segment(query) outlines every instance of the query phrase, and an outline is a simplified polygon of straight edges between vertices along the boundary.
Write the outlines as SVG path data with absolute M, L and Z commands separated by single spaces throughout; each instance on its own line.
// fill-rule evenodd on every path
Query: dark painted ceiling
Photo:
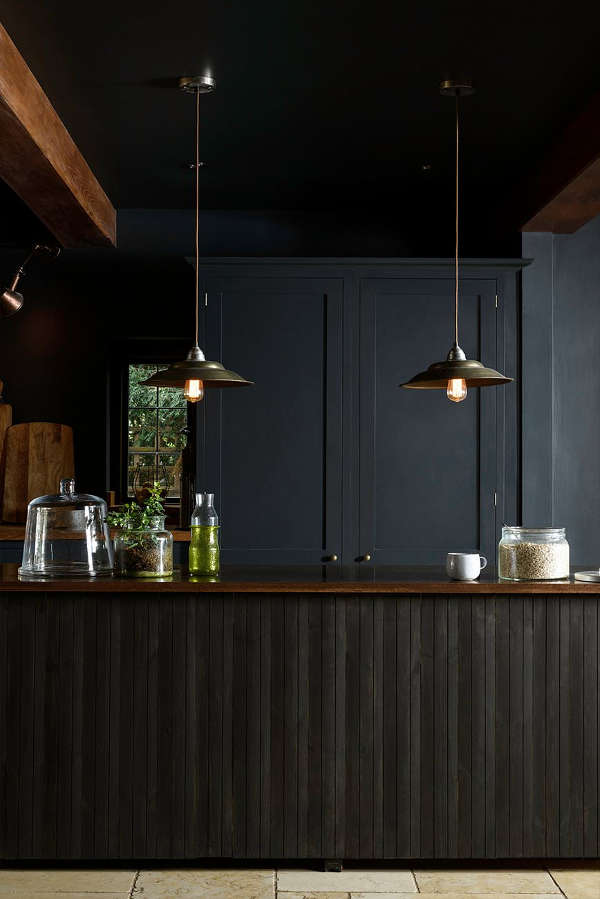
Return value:
M 439 96 L 437 88 L 441 77 L 471 76 L 477 87 L 477 95 L 464 101 L 464 177 L 467 211 L 481 228 L 510 186 L 534 164 L 547 144 L 600 86 L 600 8 L 588 2 L 472 2 L 386 3 L 379 0 L 223 0 L 219 2 L 112 0 L 87 5 L 78 0 L 4 0 L 0 17 L 115 204 L 119 208 L 183 208 L 193 205 L 192 176 L 185 164 L 193 158 L 193 100 L 168 86 L 181 74 L 210 70 L 217 78 L 217 91 L 202 102 L 202 206 L 207 209 L 337 210 L 343 215 L 379 209 L 391 220 L 436 227 L 442 215 L 444 227 L 452 223 L 453 103 Z

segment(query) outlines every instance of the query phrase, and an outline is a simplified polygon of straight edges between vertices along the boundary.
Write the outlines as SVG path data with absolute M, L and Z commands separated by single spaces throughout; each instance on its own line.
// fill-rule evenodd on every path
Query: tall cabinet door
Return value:
M 255 382 L 253 387 L 206 391 L 203 450 L 199 463 L 198 488 L 214 492 L 221 520 L 222 560 L 235 564 L 286 564 L 317 563 L 341 554 L 341 519 L 342 311 L 343 289 L 341 279 L 240 277 L 205 279 L 208 301 L 206 309 L 206 354 Z
M 365 279 L 360 284 L 360 494 L 358 555 L 370 554 L 374 564 L 443 564 L 446 551 L 481 551 L 493 563 L 495 535 L 496 391 L 503 388 L 470 389 L 463 403 L 451 403 L 443 390 L 405 390 L 398 386 L 435 362 L 445 359 L 453 339 L 453 280 L 445 277 Z M 476 358 L 496 368 L 496 280 L 462 280 L 460 287 L 460 343 L 468 358 Z

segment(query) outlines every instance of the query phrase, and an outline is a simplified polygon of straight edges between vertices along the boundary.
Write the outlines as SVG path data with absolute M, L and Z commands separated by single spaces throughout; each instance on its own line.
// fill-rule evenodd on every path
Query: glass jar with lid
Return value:
M 567 541 L 565 528 L 531 528 L 516 526 L 503 526 L 498 551 L 498 574 L 501 579 L 519 581 L 544 580 L 557 580 L 569 577 L 569 545 Z
M 23 578 L 41 579 L 48 578 L 89 577 L 112 574 L 114 563 L 113 548 L 106 520 L 107 508 L 104 500 L 94 495 L 76 493 L 74 478 L 60 480 L 59 494 L 42 496 L 31 501 L 28 506 L 22 564 L 18 574 Z
M 129 577 L 165 577 L 173 574 L 173 534 L 165 528 L 165 516 L 161 515 L 152 516 L 147 527 L 142 528 L 124 527 L 117 530 L 114 538 L 116 565 L 119 573 Z

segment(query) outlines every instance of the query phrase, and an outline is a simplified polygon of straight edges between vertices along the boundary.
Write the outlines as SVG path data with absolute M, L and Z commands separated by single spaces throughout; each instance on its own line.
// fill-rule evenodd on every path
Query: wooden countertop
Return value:
M 541 582 L 513 582 L 499 581 L 490 574 L 482 575 L 478 581 L 457 582 L 449 580 L 441 568 L 366 567 L 355 565 L 343 570 L 325 566 L 307 566 L 300 568 L 270 567 L 245 567 L 225 566 L 218 579 L 190 578 L 186 572 L 177 571 L 174 576 L 167 578 L 145 579 L 113 577 L 30 581 L 19 579 L 16 564 L 0 564 L 0 592 L 15 592 L 144 593 L 189 593 L 204 592 L 227 593 L 326 593 L 349 594 L 472 594 L 547 594 L 600 594 L 600 583 L 565 581 Z

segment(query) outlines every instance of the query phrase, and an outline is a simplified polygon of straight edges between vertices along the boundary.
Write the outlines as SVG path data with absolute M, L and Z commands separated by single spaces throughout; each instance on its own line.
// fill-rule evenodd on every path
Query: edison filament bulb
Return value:
M 194 380 L 186 380 L 184 388 L 184 397 L 188 402 L 195 403 L 203 399 L 204 395 L 204 386 L 202 380 L 192 379 Z
M 467 387 L 465 379 L 449 379 L 447 387 L 447 396 L 449 400 L 456 403 L 461 402 L 467 397 Z

